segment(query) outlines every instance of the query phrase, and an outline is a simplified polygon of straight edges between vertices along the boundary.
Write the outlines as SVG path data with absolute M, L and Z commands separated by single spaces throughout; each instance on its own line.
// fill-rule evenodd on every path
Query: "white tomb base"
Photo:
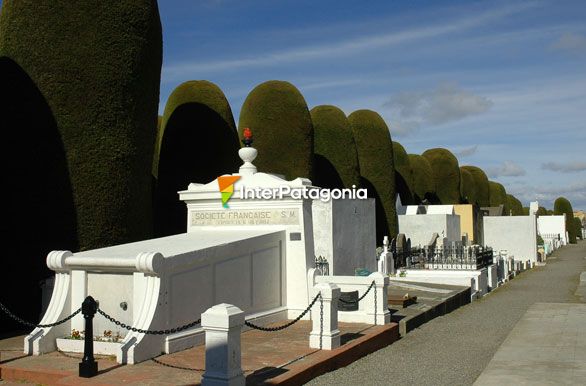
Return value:
M 86 296 L 91 295 L 99 302 L 100 309 L 121 322 L 143 330 L 161 330 L 175 328 L 197 320 L 206 309 L 216 304 L 227 302 L 237 305 L 248 315 L 279 313 L 277 320 L 285 317 L 284 299 L 285 287 L 283 268 L 284 262 L 283 248 L 285 233 L 262 230 L 233 231 L 225 230 L 183 234 L 72 254 L 68 252 L 52 252 L 48 258 L 48 266 L 57 272 L 53 296 L 41 324 L 46 324 L 65 318 L 79 307 Z M 202 330 L 197 326 L 188 330 L 169 335 L 147 335 L 122 329 L 100 315 L 94 316 L 94 329 L 96 333 L 109 330 L 124 336 L 120 343 L 96 344 L 96 353 L 115 354 L 119 363 L 135 363 L 158 355 L 162 352 L 170 353 L 192 346 L 203 339 Z M 70 336 L 73 329 L 80 331 L 85 329 L 83 315 L 79 314 L 70 321 L 54 328 L 37 328 L 25 338 L 25 351 L 30 354 L 38 354 L 55 350 L 55 339 Z M 59 344 L 70 351 L 83 352 L 83 340 L 69 340 Z M 126 310 L 121 307 L 125 302 Z
M 482 297 L 488 293 L 488 271 L 486 267 L 480 270 L 414 270 L 406 269 L 403 277 L 398 275 L 390 278 L 391 282 L 398 282 L 405 281 L 410 282 L 429 283 L 462 286 L 471 288 L 471 300 Z

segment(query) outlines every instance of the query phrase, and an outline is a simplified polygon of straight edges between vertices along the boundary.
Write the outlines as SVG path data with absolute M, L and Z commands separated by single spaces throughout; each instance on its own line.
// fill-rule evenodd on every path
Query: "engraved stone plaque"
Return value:
M 268 209 L 236 210 L 218 210 L 214 211 L 204 210 L 201 211 L 197 210 L 191 210 L 191 222 L 190 226 L 227 226 L 250 225 L 298 225 L 300 218 L 298 208 L 288 209 L 276 209 L 270 208 Z

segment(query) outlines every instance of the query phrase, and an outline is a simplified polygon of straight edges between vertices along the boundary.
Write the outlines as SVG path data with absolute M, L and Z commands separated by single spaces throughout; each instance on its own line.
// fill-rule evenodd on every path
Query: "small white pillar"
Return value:
M 245 378 L 241 366 L 241 331 L 244 324 L 244 312 L 237 307 L 229 304 L 222 303 L 214 306 L 205 311 L 202 315 L 201 320 L 201 325 L 205 332 L 205 371 L 202 377 L 202 386 L 245 386 Z
M 334 284 L 328 283 L 319 283 L 314 288 L 314 296 L 321 292 L 323 304 L 323 331 L 322 329 L 320 313 L 320 299 L 317 300 L 311 310 L 312 325 L 313 327 L 310 336 L 310 348 L 320 348 L 320 334 L 321 336 L 321 349 L 330 350 L 340 346 L 340 332 L 338 328 L 338 302 L 340 295 L 340 288 Z
M 374 272 L 367 277 L 375 281 L 374 288 L 372 288 L 366 297 L 361 301 L 366 303 L 365 308 L 367 315 L 371 316 L 372 323 L 378 325 L 383 325 L 389 323 L 391 316 L 388 307 L 388 293 L 389 277 L 378 272 Z

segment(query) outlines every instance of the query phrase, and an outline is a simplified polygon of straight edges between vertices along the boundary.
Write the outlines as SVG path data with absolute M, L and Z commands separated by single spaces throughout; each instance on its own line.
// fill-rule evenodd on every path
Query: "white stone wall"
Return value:
M 565 220 L 564 215 L 558 215 L 554 216 L 539 216 L 537 219 L 537 224 L 538 234 L 542 235 L 549 234 L 559 234 L 564 245 L 567 244 L 566 235 L 565 224 Z
M 508 256 L 520 261 L 530 260 L 534 262 L 537 261 L 537 245 L 536 241 L 537 233 L 537 223 L 536 216 L 488 216 L 484 218 L 484 243 L 496 251 L 503 250 L 507 250 Z
M 406 237 L 411 239 L 411 246 L 426 245 L 431 239 L 433 233 L 438 233 L 440 240 L 445 238 L 448 241 L 461 241 L 460 215 L 434 214 L 426 214 L 424 215 L 402 215 L 398 216 L 399 222 L 399 232 L 405 234 Z
M 329 263 L 330 275 L 348 275 L 353 276 L 356 268 L 365 268 L 372 272 L 376 271 L 376 261 L 375 257 L 376 243 L 375 203 L 373 199 L 365 200 L 333 200 L 326 203 L 315 199 L 312 205 L 313 231 L 315 250 L 315 255 L 325 257 Z

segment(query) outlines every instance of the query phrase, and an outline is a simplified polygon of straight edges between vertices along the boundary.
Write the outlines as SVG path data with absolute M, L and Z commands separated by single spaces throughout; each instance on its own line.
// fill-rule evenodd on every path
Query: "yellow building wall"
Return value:
M 460 216 L 461 229 L 462 237 L 465 233 L 468 235 L 468 239 L 474 244 L 477 240 L 474 240 L 474 225 L 473 206 L 470 204 L 462 204 L 458 205 L 454 205 L 454 210 L 456 214 Z

